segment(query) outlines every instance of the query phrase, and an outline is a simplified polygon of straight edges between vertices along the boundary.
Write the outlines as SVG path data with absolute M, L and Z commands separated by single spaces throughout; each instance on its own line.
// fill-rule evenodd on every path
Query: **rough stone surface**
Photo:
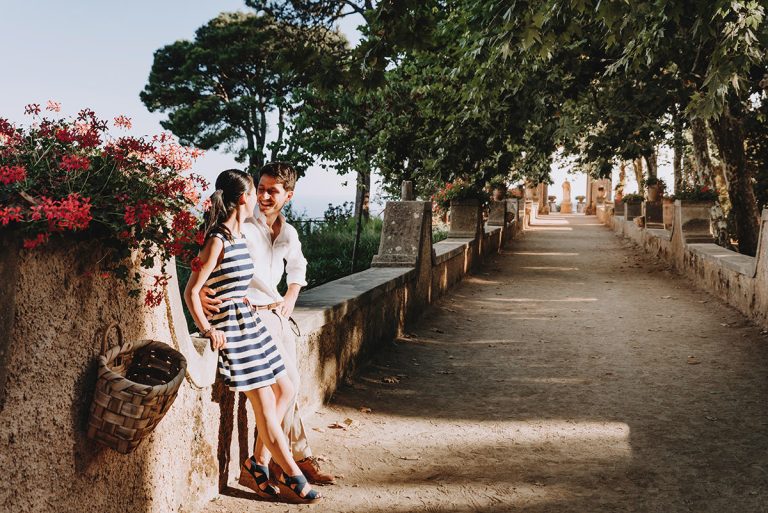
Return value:
M 454 200 L 451 202 L 450 215 L 449 238 L 475 238 L 480 234 L 482 229 L 481 222 L 481 212 L 478 200 L 462 200 L 460 201 Z
M 507 223 L 507 203 L 504 199 L 500 201 L 491 201 L 490 206 L 490 211 L 487 223 L 488 226 L 505 226 Z
M 417 266 L 425 235 L 424 224 L 429 223 L 428 237 L 431 237 L 431 203 L 416 201 L 402 201 L 400 202 L 388 202 L 385 209 L 382 234 L 378 252 L 373 259 L 372 266 L 376 267 L 389 266 Z
M 16 294 L 0 298 L 2 311 L 15 311 L 6 361 L 3 388 L 7 391 L 0 426 L 0 464 L 4 470 L 0 496 L 1 511 L 21 512 L 122 511 L 142 512 L 193 511 L 218 493 L 220 476 L 229 474 L 228 462 L 233 458 L 238 465 L 235 399 L 229 392 L 208 390 L 196 391 L 185 381 L 175 402 L 152 435 L 132 454 L 122 455 L 102 447 L 83 436 L 96 375 L 95 358 L 100 348 L 99 332 L 111 321 L 120 322 L 127 340 L 150 338 L 170 343 L 165 306 L 149 311 L 140 301 L 129 298 L 123 285 L 110 279 L 83 273 L 96 271 L 97 250 L 91 246 L 64 244 L 39 252 L 21 251 L 13 286 Z M 234 459 L 229 445 L 221 442 L 226 439 L 235 440 Z

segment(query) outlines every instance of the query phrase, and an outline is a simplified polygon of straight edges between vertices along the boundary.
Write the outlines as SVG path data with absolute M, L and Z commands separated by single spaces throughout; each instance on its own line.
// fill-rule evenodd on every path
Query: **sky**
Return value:
M 55 100 L 62 104 L 62 115 L 73 115 L 83 108 L 91 108 L 102 119 L 110 120 L 119 115 L 129 116 L 133 124 L 130 135 L 154 135 L 164 131 L 160 124 L 164 114 L 149 113 L 138 97 L 147 82 L 155 50 L 181 39 L 193 40 L 195 30 L 223 11 L 248 10 L 242 0 L 164 0 L 160 1 L 136 0 L 125 2 L 82 0 L 66 2 L 50 0 L 0 0 L 0 116 L 20 124 L 28 124 L 31 119 L 23 114 L 25 105 Z M 339 204 L 345 201 L 354 201 L 354 176 L 343 176 L 314 167 L 297 184 L 293 208 L 312 217 L 321 217 L 328 203 Z M 212 181 L 221 170 L 240 166 L 232 156 L 222 151 L 209 151 L 195 164 L 194 171 Z M 354 45 L 359 37 L 353 19 L 341 28 Z M 379 189 L 374 187 L 371 208 L 374 214 L 382 207 L 376 204 Z M 127 135 L 115 130 L 115 135 Z

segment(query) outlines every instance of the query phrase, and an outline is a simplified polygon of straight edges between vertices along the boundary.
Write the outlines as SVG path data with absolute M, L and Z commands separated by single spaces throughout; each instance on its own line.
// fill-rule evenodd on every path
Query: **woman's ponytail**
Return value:
M 230 169 L 219 174 L 216 181 L 216 190 L 210 197 L 210 207 L 204 215 L 203 228 L 206 239 L 215 233 L 222 233 L 229 241 L 233 238 L 231 233 L 224 223 L 238 206 L 240 197 L 254 187 L 253 180 L 247 173 L 234 169 Z

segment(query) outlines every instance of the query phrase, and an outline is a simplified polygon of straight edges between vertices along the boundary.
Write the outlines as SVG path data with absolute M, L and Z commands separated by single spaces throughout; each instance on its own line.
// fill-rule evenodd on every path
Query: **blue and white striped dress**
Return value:
M 281 356 L 270 335 L 260 318 L 243 300 L 254 272 L 254 267 L 244 238 L 229 240 L 222 234 L 216 233 L 212 235 L 223 241 L 224 247 L 222 261 L 212 272 L 204 285 L 213 289 L 216 298 L 228 298 L 218 306 L 220 311 L 210 320 L 211 326 L 226 333 L 226 343 L 224 348 L 219 351 L 219 370 L 230 389 L 234 391 L 246 391 L 274 384 L 277 378 L 286 372 Z

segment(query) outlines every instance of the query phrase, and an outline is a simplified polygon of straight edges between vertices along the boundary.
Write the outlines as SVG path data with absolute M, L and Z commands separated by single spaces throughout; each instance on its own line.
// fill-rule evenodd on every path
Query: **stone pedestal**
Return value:
M 582 214 L 586 211 L 585 210 L 586 204 L 583 202 L 578 202 L 576 206 L 576 212 Z
M 572 203 L 569 199 L 568 201 L 564 201 L 561 203 L 561 207 L 560 212 L 564 214 L 568 214 L 573 213 Z
M 713 202 L 707 202 L 685 201 L 677 200 L 675 203 L 680 206 L 680 224 L 684 242 L 687 243 L 714 243 L 711 226 L 711 217 L 710 210 L 713 206 Z
M 550 201 L 549 203 L 548 201 L 548 206 L 549 212 L 553 213 L 557 212 L 557 208 L 556 203 L 555 201 Z
M 507 202 L 505 199 L 500 201 L 490 201 L 490 208 L 489 217 L 487 223 L 490 226 L 505 226 L 507 219 Z
M 651 228 L 663 228 L 664 225 L 662 201 L 645 201 L 643 204 L 643 213 L 646 223 L 646 227 Z
M 674 201 L 670 199 L 664 199 L 662 202 L 663 217 L 663 221 L 665 229 L 671 230 L 674 219 Z
M 450 224 L 448 238 L 477 238 L 481 233 L 482 226 L 481 221 L 481 213 L 479 200 L 475 199 L 469 199 L 465 200 L 452 200 L 450 208 Z
M 625 202 L 625 217 L 627 221 L 632 220 L 636 217 L 642 216 L 642 202 L 638 201 L 634 201 L 630 202 Z

